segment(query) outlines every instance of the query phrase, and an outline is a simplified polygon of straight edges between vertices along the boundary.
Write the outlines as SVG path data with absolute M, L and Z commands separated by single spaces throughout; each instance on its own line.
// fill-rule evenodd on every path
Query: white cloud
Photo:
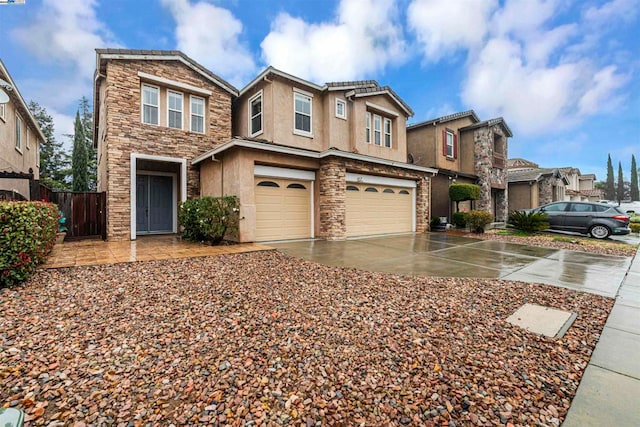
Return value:
M 603 110 L 611 110 L 621 101 L 620 97 L 616 96 L 618 89 L 622 87 L 627 80 L 626 76 L 619 74 L 615 66 L 608 66 L 596 72 L 591 80 L 587 82 L 587 88 L 580 98 L 578 103 L 579 109 L 579 114 L 586 115 L 593 114 Z
M 456 1 L 426 0 L 415 0 L 408 6 L 408 26 L 416 35 L 418 43 L 422 47 L 425 57 L 430 60 L 438 60 L 450 54 L 452 50 L 461 49 L 471 49 L 481 44 L 488 31 L 488 18 L 497 5 L 497 0 L 478 0 Z
M 271 31 L 262 42 L 263 58 L 266 63 L 289 73 L 320 83 L 335 80 L 347 80 L 360 78 L 373 73 L 382 71 L 388 64 L 400 64 L 406 59 L 406 48 L 401 26 L 397 19 L 397 6 L 395 0 L 341 0 L 335 20 L 321 23 L 309 23 L 282 12 L 271 25 Z
M 599 7 L 593 6 L 587 9 L 584 14 L 584 18 L 587 23 L 591 25 L 595 25 L 601 27 L 610 25 L 614 31 L 616 26 L 612 26 L 613 22 L 620 21 L 627 23 L 632 22 L 638 14 L 638 10 L 640 9 L 640 0 L 613 0 Z
M 44 0 L 42 5 L 31 22 L 27 26 L 15 29 L 11 34 L 18 42 L 39 59 L 46 62 L 53 62 L 69 68 L 82 78 L 91 79 L 95 68 L 95 48 L 117 46 L 112 36 L 104 24 L 97 19 L 95 11 L 97 0 Z
M 162 4 L 170 11 L 176 22 L 176 32 L 177 48 L 212 71 L 235 84 L 239 84 L 248 80 L 255 72 L 256 66 L 249 50 L 240 40 L 244 25 L 228 10 L 202 1 L 192 3 L 188 0 L 162 0 Z

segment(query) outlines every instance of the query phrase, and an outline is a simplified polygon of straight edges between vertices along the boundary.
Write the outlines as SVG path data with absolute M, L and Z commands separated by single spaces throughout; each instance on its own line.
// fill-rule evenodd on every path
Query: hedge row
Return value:
M 55 242 L 58 224 L 58 207 L 54 204 L 42 202 L 14 202 L 0 201 L 0 287 L 5 287 L 19 283 L 27 279 L 34 271 L 36 266 L 44 262 L 47 256 L 51 251 Z

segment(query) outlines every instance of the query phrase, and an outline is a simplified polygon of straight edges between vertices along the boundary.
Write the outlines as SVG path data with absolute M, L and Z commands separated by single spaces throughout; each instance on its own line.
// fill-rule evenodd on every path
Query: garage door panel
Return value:
M 346 213 L 347 235 L 353 236 L 405 232 L 411 232 L 413 227 L 413 199 L 412 195 L 413 189 L 380 185 L 360 184 L 349 184 L 349 188 L 356 188 L 360 191 L 346 191 Z M 401 194 L 405 192 L 410 194 Z
M 311 183 L 307 181 L 284 179 L 265 178 L 257 177 L 255 181 L 256 229 L 255 240 L 257 241 L 305 238 L 311 237 Z M 261 185 L 265 180 L 277 185 L 278 187 Z

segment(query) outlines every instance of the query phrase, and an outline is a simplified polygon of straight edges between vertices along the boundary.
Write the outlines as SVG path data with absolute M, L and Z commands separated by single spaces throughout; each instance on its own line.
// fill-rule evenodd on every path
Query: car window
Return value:
M 544 211 L 549 212 L 556 212 L 563 211 L 567 208 L 567 203 L 556 203 L 545 206 L 544 207 Z
M 605 205 L 594 205 L 594 208 L 596 212 L 604 212 L 610 209 L 612 207 Z
M 613 210 L 620 214 L 625 215 L 626 215 L 626 211 L 625 213 L 621 208 L 617 207 L 612 207 Z
M 593 205 L 586 204 L 572 203 L 570 207 L 570 211 L 573 212 L 592 212 L 593 210 Z

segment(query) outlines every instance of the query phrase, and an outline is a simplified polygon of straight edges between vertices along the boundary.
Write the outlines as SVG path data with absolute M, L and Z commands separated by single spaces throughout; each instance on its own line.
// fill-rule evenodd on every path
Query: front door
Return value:
M 172 233 L 174 221 L 173 214 L 173 178 L 170 176 L 152 175 L 136 175 L 136 234 L 163 233 Z

